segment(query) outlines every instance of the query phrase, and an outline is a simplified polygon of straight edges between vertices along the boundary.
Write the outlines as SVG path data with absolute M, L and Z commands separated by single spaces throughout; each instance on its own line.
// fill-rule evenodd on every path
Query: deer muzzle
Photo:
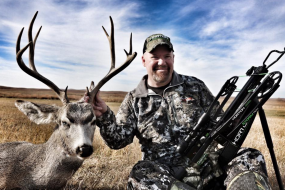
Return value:
M 83 158 L 89 157 L 93 152 L 93 147 L 89 145 L 84 144 L 83 146 L 77 147 L 76 152 L 77 155 Z

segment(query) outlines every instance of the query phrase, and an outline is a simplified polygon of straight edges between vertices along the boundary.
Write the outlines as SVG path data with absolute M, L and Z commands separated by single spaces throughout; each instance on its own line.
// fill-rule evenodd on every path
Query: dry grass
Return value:
M 47 141 L 53 131 L 53 125 L 38 125 L 34 123 L 27 119 L 27 118 L 24 114 L 20 113 L 18 109 L 14 106 L 16 99 L 0 98 L 0 142 L 21 141 L 26 141 L 36 143 L 42 143 Z M 44 103 L 51 104 L 60 103 L 59 101 L 49 100 L 37 100 L 38 103 Z
M 83 165 L 75 174 L 71 180 L 70 180 L 65 189 L 125 189 L 128 175 L 132 167 L 141 157 L 140 149 L 138 141 L 136 139 L 132 144 L 121 150 L 112 150 L 107 147 L 101 137 L 97 127 L 95 135 L 94 148 L 95 152 L 90 158 L 85 161 Z M 49 137 L 53 130 L 53 125 L 37 125 L 29 121 L 23 114 L 18 111 L 14 105 L 16 99 L 12 98 L 0 98 L 0 142 L 19 141 L 27 141 L 35 143 L 44 143 Z M 285 142 L 283 139 L 285 136 L 285 131 L 283 127 L 285 124 L 285 102 L 280 100 L 270 100 L 264 107 L 268 118 L 268 122 L 275 147 L 275 151 L 283 181 L 285 181 L 284 175 L 285 167 L 285 152 L 282 147 L 285 147 Z M 251 130 L 243 146 L 256 148 L 264 154 L 266 160 L 271 183 L 274 190 L 278 188 L 270 157 L 264 138 L 261 126 L 259 120 L 256 120 L 253 125 Z M 46 99 L 38 99 L 36 100 L 30 100 L 38 103 L 55 104 L 61 104 L 58 100 Z M 120 104 L 117 102 L 108 102 L 108 104 L 116 113 Z

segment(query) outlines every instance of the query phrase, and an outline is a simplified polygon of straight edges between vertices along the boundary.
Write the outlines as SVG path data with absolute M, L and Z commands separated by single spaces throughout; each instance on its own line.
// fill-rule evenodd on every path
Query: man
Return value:
M 206 164 L 202 167 L 190 163 L 189 159 L 176 152 L 176 149 L 180 141 L 186 137 L 195 125 L 202 114 L 207 110 L 214 98 L 211 93 L 203 82 L 195 77 L 180 75 L 174 71 L 174 49 L 169 37 L 161 34 L 155 34 L 148 37 L 145 41 L 143 49 L 142 63 L 147 71 L 147 75 L 143 77 L 137 88 L 127 94 L 116 116 L 97 94 L 94 106 L 94 112 L 97 117 L 97 124 L 100 129 L 100 132 L 106 143 L 111 149 L 119 149 L 124 147 L 133 142 L 134 135 L 138 138 L 141 145 L 141 150 L 143 154 L 143 158 L 133 168 L 130 174 L 128 182 L 128 189 L 225 189 L 226 186 L 229 189 L 270 189 L 264 161 L 263 157 L 259 151 L 251 149 L 241 149 L 236 158 L 231 161 L 227 166 L 220 167 L 218 163 L 218 154 L 215 150 L 217 144 L 214 144 L 207 149 L 208 156 Z M 182 168 L 186 169 L 186 176 L 182 179 L 178 180 L 177 171 Z

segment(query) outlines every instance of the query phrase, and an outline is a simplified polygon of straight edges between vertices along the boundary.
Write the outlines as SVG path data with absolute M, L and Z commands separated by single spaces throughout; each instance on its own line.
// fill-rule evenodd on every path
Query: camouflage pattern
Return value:
M 235 190 L 242 189 L 271 190 L 271 188 L 269 184 L 265 161 L 263 155 L 257 150 L 249 148 L 241 148 L 237 154 L 237 157 L 232 160 L 228 165 L 226 169 L 227 177 L 224 182 L 224 185 L 228 187 L 227 189 Z
M 108 146 L 113 149 L 119 149 L 131 144 L 135 135 L 138 138 L 141 145 L 141 149 L 143 153 L 143 160 L 155 160 L 159 159 L 161 163 L 165 163 L 177 165 L 188 165 L 187 161 L 182 159 L 180 154 L 176 153 L 176 149 L 181 139 L 187 136 L 202 114 L 206 111 L 213 100 L 213 96 L 203 82 L 193 77 L 179 75 L 174 72 L 170 86 L 165 89 L 163 97 L 147 89 L 145 83 L 146 78 L 145 76 L 136 89 L 128 93 L 125 98 L 120 107 L 116 117 L 110 109 L 97 119 L 97 124 L 100 129 L 101 134 Z
M 170 50 L 174 52 L 173 46 L 170 40 L 170 38 L 162 34 L 154 34 L 150 36 L 145 40 L 143 48 L 143 53 L 147 52 L 151 52 L 153 50 L 159 45 L 167 45 L 167 46 Z
M 173 182 L 177 181 L 173 176 L 172 170 L 169 166 L 155 161 L 151 161 L 143 160 L 144 161 L 139 161 L 133 168 L 130 174 L 130 175 L 128 183 L 128 189 L 142 189 L 140 190 L 147 189 L 169 189 L 169 188 Z
M 165 89 L 162 97 L 146 87 L 147 76 L 144 77 L 136 89 L 128 93 L 122 103 L 116 116 L 109 108 L 101 117 L 97 118 L 97 124 L 100 129 L 101 135 L 109 147 L 113 149 L 119 149 L 124 147 L 133 142 L 135 136 L 138 138 L 141 145 L 141 150 L 143 154 L 142 161 L 135 165 L 129 179 L 129 188 L 140 189 L 169 189 L 174 181 L 178 181 L 173 177 L 173 167 L 180 167 L 186 168 L 187 174 L 183 181 L 197 188 L 201 189 L 213 178 L 218 177 L 222 174 L 222 170 L 218 167 L 218 155 L 215 151 L 216 146 L 214 144 L 207 149 L 207 161 L 202 167 L 195 165 L 191 165 L 189 159 L 182 156 L 175 151 L 180 141 L 186 137 L 197 122 L 203 113 L 205 113 L 214 99 L 214 97 L 203 82 L 195 77 L 180 75 L 174 71 L 170 85 Z
M 193 170 L 189 171 L 188 175 L 192 175 L 193 180 L 195 177 L 197 183 L 192 183 L 196 181 L 187 179 L 188 177 L 183 178 L 184 186 L 177 189 L 192 189 L 194 188 L 199 190 L 203 189 L 208 190 L 218 190 L 222 189 L 233 190 L 271 190 L 268 180 L 265 163 L 262 154 L 258 151 L 254 149 L 248 148 L 241 148 L 239 152 L 235 158 L 225 167 L 226 179 L 224 177 L 216 178 L 209 183 L 203 182 L 208 179 L 201 180 L 201 172 L 192 168 L 188 167 L 187 170 Z M 129 177 L 128 185 L 128 189 L 171 189 L 173 185 L 177 184 L 177 180 L 172 176 L 174 175 L 172 167 L 155 161 L 139 161 L 133 168 Z M 206 177 L 212 176 L 211 174 Z

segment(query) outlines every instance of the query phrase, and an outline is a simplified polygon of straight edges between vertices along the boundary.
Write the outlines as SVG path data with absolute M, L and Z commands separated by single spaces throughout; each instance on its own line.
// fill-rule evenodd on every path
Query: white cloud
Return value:
M 34 35 L 41 24 L 43 27 L 41 33 L 37 41 L 36 47 L 35 60 L 39 72 L 56 83 L 61 89 L 67 84 L 72 88 L 83 88 L 90 83 L 91 80 L 98 80 L 104 77 L 107 73 L 110 67 L 110 62 L 109 43 L 103 31 L 101 26 L 104 25 L 109 34 L 110 28 L 109 13 L 113 16 L 115 28 L 115 39 L 117 59 L 117 66 L 125 61 L 125 54 L 123 49 L 129 50 L 129 36 L 132 31 L 123 31 L 124 23 L 128 15 L 136 11 L 136 3 L 130 3 L 125 6 L 118 4 L 114 6 L 101 6 L 108 3 L 96 1 L 85 1 L 88 5 L 79 10 L 75 3 L 73 7 L 69 3 L 57 4 L 52 1 L 37 1 L 32 4 L 26 1 L 27 4 L 22 4 L 20 8 L 14 5 L 7 10 L 9 2 L 2 2 L 6 7 L 1 6 L 3 10 L 1 16 L 14 9 L 14 14 L 9 17 L 4 18 L 0 25 L 0 32 L 5 35 L 5 41 L 9 42 L 14 44 L 21 27 L 25 26 L 25 30 L 22 38 L 21 47 L 27 44 L 27 29 L 30 21 L 34 13 L 38 10 L 39 13 L 34 25 Z M 27 87 L 46 87 L 39 83 L 35 86 L 32 78 L 24 84 L 16 81 L 13 78 L 5 75 L 5 80 L 1 79 L 1 85 L 19 86 L 23 85 Z M 24 80 L 28 80 L 24 73 L 18 72 L 18 77 Z M 16 62 L 9 62 L 13 67 L 9 70 L 19 70 L 16 65 Z M 109 85 L 109 89 L 119 90 L 117 81 L 117 85 Z M 11 49 L 10 53 L 13 54 L 15 50 L 10 47 L 0 47 L 3 50 Z M 23 54 L 24 60 L 28 63 L 27 54 Z M 6 70 L 1 70 L 1 77 Z M 4 32 L 7 28 L 12 32 Z M 136 45 L 132 49 L 137 50 Z M 114 77 L 121 80 L 120 77 Z
M 129 67 L 104 86 L 102 90 L 123 90 L 128 91 L 134 88 L 146 71 L 141 65 L 142 46 L 145 38 L 154 33 L 162 33 L 171 37 L 175 51 L 175 67 L 178 72 L 189 75 L 193 75 L 203 80 L 215 94 L 227 79 L 234 75 L 243 75 L 251 65 L 259 66 L 269 51 L 273 49 L 282 50 L 285 45 L 284 28 L 285 3 L 271 2 L 260 3 L 255 0 L 245 1 L 195 1 L 191 2 L 185 1 L 174 3 L 169 9 L 171 16 L 161 14 L 164 23 L 156 23 L 156 18 L 150 19 L 152 14 L 163 10 L 148 7 L 147 12 L 142 12 L 142 1 L 113 1 L 109 0 L 95 1 L 88 0 L 59 2 L 55 1 L 22 1 L 18 0 L 14 1 L 2 0 L 0 4 L 0 31 L 1 41 L 5 41 L 4 45 L 0 45 L 0 53 L 15 55 L 15 42 L 18 34 L 22 27 L 25 27 L 22 43 L 22 48 L 27 42 L 27 29 L 34 12 L 40 11 L 34 25 L 34 35 L 41 24 L 43 28 L 37 42 L 35 60 L 39 72 L 54 82 L 62 89 L 67 85 L 71 88 L 82 89 L 89 85 L 91 80 L 98 81 L 109 71 L 110 57 L 108 41 L 101 27 L 103 25 L 109 33 L 110 29 L 109 16 L 113 17 L 115 28 L 116 60 L 118 65 L 125 61 L 124 49 L 129 50 L 129 34 L 133 31 L 133 50 L 138 52 L 138 56 Z M 0 62 L 0 85 L 42 88 L 44 85 L 20 71 L 15 61 L 1 57 Z M 285 71 L 284 57 L 270 71 L 277 70 Z M 146 19 L 146 25 L 156 26 L 154 27 L 137 26 L 132 19 Z M 274 97 L 284 97 L 285 90 L 283 81 L 280 88 L 276 93 Z M 198 10 L 198 15 L 191 16 L 188 22 L 189 16 L 195 13 Z M 27 63 L 27 53 L 23 58 Z
M 212 3 L 208 6 L 199 6 L 197 3 L 205 5 L 206 1 L 197 1 L 193 3 L 198 9 L 194 9 L 192 3 L 180 13 L 181 18 L 185 18 L 187 15 L 185 10 L 190 11 L 198 11 L 207 9 L 208 15 L 204 15 L 200 17 L 195 18 L 194 23 L 195 28 L 192 26 L 184 28 L 191 34 L 194 30 L 198 34 L 198 38 L 193 40 L 177 39 L 179 45 L 176 58 L 178 57 L 176 68 L 179 72 L 186 74 L 191 74 L 204 80 L 211 90 L 216 94 L 224 82 L 233 75 L 243 75 L 252 66 L 260 66 L 267 55 L 272 49 L 283 50 L 285 45 L 284 28 L 284 22 L 282 16 L 284 17 L 285 3 L 279 3 L 271 2 L 262 3 L 253 0 L 249 1 L 226 1 L 219 3 Z M 284 61 L 284 57 L 269 70 L 272 71 L 276 70 L 285 71 Z M 284 97 L 285 87 L 284 89 L 285 82 L 282 80 L 280 89 L 272 96 L 277 97 Z M 180 61 L 184 65 L 179 65 Z M 244 84 L 239 83 L 240 87 Z

